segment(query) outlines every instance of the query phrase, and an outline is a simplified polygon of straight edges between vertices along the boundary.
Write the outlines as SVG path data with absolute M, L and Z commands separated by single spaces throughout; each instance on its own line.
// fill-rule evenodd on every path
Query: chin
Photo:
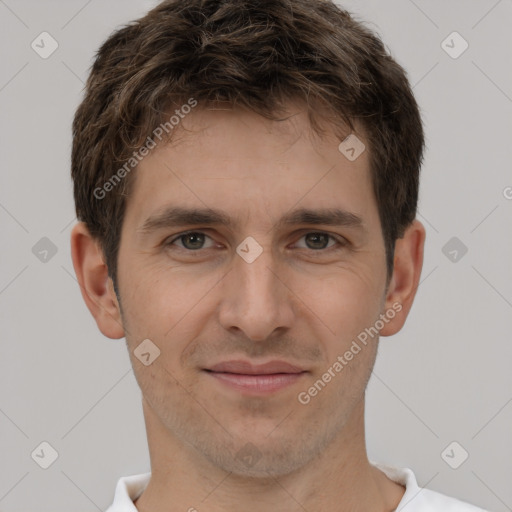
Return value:
M 277 439 L 269 439 L 268 434 L 259 438 L 245 441 L 238 438 L 237 442 L 223 447 L 221 442 L 213 443 L 208 447 L 202 447 L 201 452 L 214 466 L 241 478 L 248 478 L 271 479 L 288 475 L 300 469 L 316 456 L 322 447 L 306 445 L 299 437 L 291 435 Z

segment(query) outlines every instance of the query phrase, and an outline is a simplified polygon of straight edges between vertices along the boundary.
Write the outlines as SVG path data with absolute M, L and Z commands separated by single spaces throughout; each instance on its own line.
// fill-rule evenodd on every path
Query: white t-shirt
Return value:
M 398 468 L 371 462 L 382 471 L 392 480 L 406 487 L 406 490 L 395 512 L 486 512 L 485 510 L 459 500 L 434 491 L 419 487 L 412 469 L 406 468 Z M 138 512 L 133 503 L 142 493 L 148 484 L 151 473 L 130 476 L 119 478 L 116 488 L 114 502 L 105 512 Z

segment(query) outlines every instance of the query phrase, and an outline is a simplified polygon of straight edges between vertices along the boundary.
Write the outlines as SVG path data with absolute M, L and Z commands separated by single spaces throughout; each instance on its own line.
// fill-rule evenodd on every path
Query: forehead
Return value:
M 138 165 L 131 194 L 128 200 L 126 215 L 137 221 L 173 202 L 180 206 L 194 207 L 231 208 L 237 216 L 257 215 L 258 207 L 264 209 L 265 215 L 275 218 L 280 217 L 283 210 L 289 210 L 295 206 L 307 208 L 343 208 L 360 216 L 371 215 L 375 210 L 369 167 L 368 151 L 364 151 L 352 161 L 339 148 L 341 141 L 334 129 L 327 129 L 321 136 L 312 130 L 305 112 L 291 108 L 289 117 L 281 121 L 273 121 L 242 109 L 196 109 L 182 119 L 169 143 L 160 145 L 149 152 Z M 363 142 L 363 136 L 358 134 L 359 141 Z
M 329 159 L 329 154 L 337 154 L 340 142 L 350 134 L 350 128 L 337 128 L 324 122 L 320 125 L 324 131 L 321 135 L 312 129 L 306 112 L 300 103 L 288 103 L 286 113 L 278 119 L 268 119 L 249 110 L 227 106 L 202 108 L 198 107 L 180 119 L 179 123 L 172 131 L 172 140 L 164 146 L 168 149 L 184 150 L 201 146 L 201 154 L 197 154 L 198 157 L 207 152 L 218 159 L 227 158 L 234 158 L 252 160 L 280 160 L 279 155 L 285 160 L 289 151 L 293 151 L 309 158 L 312 149 L 317 152 L 317 156 Z

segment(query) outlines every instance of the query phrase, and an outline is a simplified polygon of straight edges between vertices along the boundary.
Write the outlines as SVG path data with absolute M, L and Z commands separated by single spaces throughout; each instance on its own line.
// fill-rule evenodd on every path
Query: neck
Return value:
M 192 447 L 186 446 L 170 433 L 143 400 L 150 453 L 152 474 L 147 488 L 135 503 L 139 512 L 187 511 L 214 512 L 277 510 L 288 512 L 331 512 L 365 511 L 384 512 L 396 510 L 405 489 L 389 479 L 379 470 L 369 463 L 366 452 L 364 432 L 364 398 L 356 407 L 342 432 L 327 446 L 319 456 L 298 470 L 280 477 L 256 478 L 226 472 L 207 461 Z

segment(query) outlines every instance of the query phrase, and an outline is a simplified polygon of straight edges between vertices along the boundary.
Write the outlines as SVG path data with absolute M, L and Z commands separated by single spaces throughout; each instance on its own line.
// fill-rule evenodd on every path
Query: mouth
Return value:
M 250 395 L 257 395 L 274 393 L 295 383 L 309 372 L 299 367 L 283 361 L 271 361 L 264 364 L 255 365 L 245 361 L 225 361 L 204 370 L 207 374 L 223 385 L 244 393 Z

